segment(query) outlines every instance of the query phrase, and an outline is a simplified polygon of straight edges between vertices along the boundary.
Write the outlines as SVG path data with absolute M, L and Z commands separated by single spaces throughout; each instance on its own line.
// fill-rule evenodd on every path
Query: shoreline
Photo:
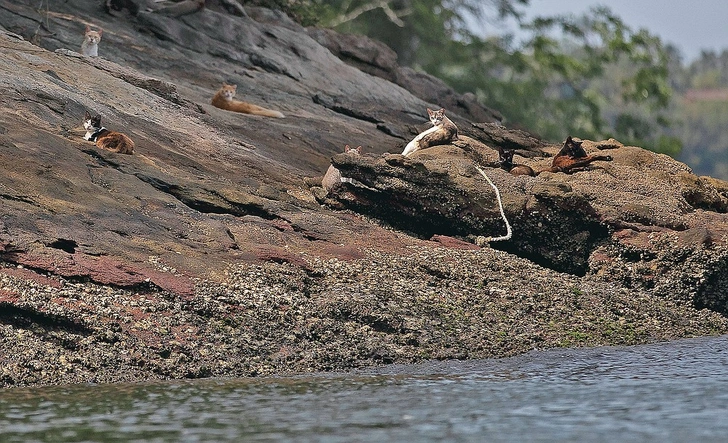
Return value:
M 2 274 L 3 305 L 7 308 L 8 294 L 14 291 L 18 297 L 12 305 L 26 314 L 2 320 L 2 347 L 6 355 L 0 366 L 2 387 L 84 383 L 131 382 L 172 379 L 305 374 L 368 368 L 391 364 L 407 364 L 433 360 L 498 358 L 520 355 L 533 349 L 642 344 L 666 340 L 728 333 L 728 319 L 712 311 L 696 309 L 679 301 L 660 298 L 641 290 L 628 290 L 589 275 L 582 277 L 558 273 L 494 249 L 463 250 L 420 247 L 410 255 L 394 255 L 370 250 L 359 260 L 308 260 L 308 269 L 280 263 L 242 264 L 228 268 L 223 282 L 199 281 L 192 296 L 181 296 L 162 291 L 145 293 L 116 289 L 92 284 L 68 283 L 46 276 L 59 285 L 42 284 Z
M 276 373 L 266 375 L 237 377 L 221 376 L 193 379 L 146 379 L 120 382 L 98 383 L 40 384 L 2 387 L 4 391 L 32 390 L 48 388 L 59 389 L 79 389 L 117 385 L 119 386 L 128 385 L 133 386 L 173 384 L 182 382 L 201 383 L 264 383 L 285 380 L 304 380 L 322 378 L 394 377 L 403 376 L 423 376 L 435 374 L 447 374 L 451 375 L 466 374 L 470 368 L 481 367 L 485 364 L 492 364 L 495 370 L 502 366 L 513 367 L 513 365 L 536 363 L 546 360 L 561 359 L 592 354 L 617 353 L 667 346 L 699 345 L 703 342 L 715 340 L 728 339 L 728 333 L 723 334 L 678 338 L 626 345 L 600 345 L 585 347 L 576 347 L 532 349 L 512 356 L 462 360 L 427 360 L 410 363 L 398 363 L 350 369 L 341 371 Z

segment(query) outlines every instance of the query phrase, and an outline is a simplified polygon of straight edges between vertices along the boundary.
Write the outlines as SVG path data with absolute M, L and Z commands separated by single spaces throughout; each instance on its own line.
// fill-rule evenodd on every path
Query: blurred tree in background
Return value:
M 503 113 L 507 126 L 523 128 L 551 142 L 559 142 L 568 135 L 594 139 L 613 137 L 626 144 L 632 144 L 674 156 L 680 156 L 700 173 L 728 178 L 728 137 L 724 128 L 728 126 L 728 98 L 721 100 L 720 89 L 728 87 L 728 54 L 705 53 L 688 67 L 683 67 L 679 52 L 645 30 L 633 30 L 606 7 L 593 9 L 585 15 L 525 18 L 529 0 L 247 0 L 252 3 L 283 9 L 303 24 L 332 27 L 342 32 L 363 34 L 384 42 L 397 52 L 400 65 L 413 67 L 441 78 L 459 92 L 474 92 L 482 103 Z M 703 154 L 707 143 L 715 148 L 709 159 Z M 714 92 L 697 94 L 695 90 Z
M 444 80 L 459 92 L 474 92 L 483 103 L 499 111 L 505 116 L 507 125 L 521 127 L 551 141 L 561 141 L 568 135 L 598 139 L 612 136 L 626 143 L 637 144 L 674 155 L 680 151 L 680 142 L 662 131 L 670 122 L 664 112 L 670 104 L 671 90 L 668 80 L 668 55 L 660 40 L 644 30 L 633 31 L 606 8 L 593 9 L 587 16 L 557 16 L 524 20 L 524 10 L 529 0 L 329 0 L 320 4 L 328 7 L 319 24 L 334 27 L 342 32 L 361 33 L 384 42 L 397 52 L 400 64 L 423 70 Z M 518 30 L 519 39 L 502 27 L 488 25 L 508 19 Z
M 673 81 L 675 89 L 681 99 L 675 108 L 675 119 L 679 123 L 670 128 L 670 132 L 683 142 L 684 148 L 679 158 L 691 166 L 697 174 L 698 173 L 728 180 L 728 50 L 723 50 L 720 54 L 713 51 L 703 51 L 700 57 L 685 67 L 680 65 L 672 68 L 670 76 Z

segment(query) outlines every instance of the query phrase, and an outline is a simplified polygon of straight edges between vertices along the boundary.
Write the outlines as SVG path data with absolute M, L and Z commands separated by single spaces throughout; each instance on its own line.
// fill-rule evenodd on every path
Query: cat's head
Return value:
M 90 113 L 86 110 L 83 124 L 84 128 L 88 131 L 97 129 L 101 127 L 101 118 L 98 114 L 92 117 Z
M 499 163 L 502 165 L 509 166 L 507 165 L 512 165 L 512 161 L 514 153 L 514 150 L 510 149 L 505 151 L 502 147 L 498 146 L 499 154 Z
M 85 40 L 89 42 L 91 44 L 96 44 L 100 42 L 102 36 L 103 30 L 99 28 L 98 31 L 92 31 L 88 25 L 86 25 L 85 32 Z
M 345 145 L 345 149 L 344 153 L 361 154 L 361 150 L 362 148 L 363 147 L 359 146 L 356 148 L 351 148 L 349 145 Z
M 433 125 L 440 125 L 442 122 L 445 116 L 445 112 L 444 108 L 442 108 L 436 111 L 430 110 L 432 109 L 427 108 L 428 113 L 430 120 L 431 121 Z
M 570 136 L 568 136 L 560 152 L 571 157 L 576 158 L 586 157 L 586 152 L 582 146 L 583 141 L 579 140 L 575 140 Z
M 236 92 L 237 85 L 231 85 L 224 83 L 223 84 L 220 90 L 221 91 L 222 95 L 226 100 L 230 100 L 235 96 Z

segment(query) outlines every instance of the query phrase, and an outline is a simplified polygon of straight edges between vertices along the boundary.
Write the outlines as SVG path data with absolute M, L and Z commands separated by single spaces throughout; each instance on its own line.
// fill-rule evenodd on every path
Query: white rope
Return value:
M 476 244 L 481 247 L 490 242 L 498 241 L 502 241 L 511 239 L 512 235 L 512 228 L 505 215 L 499 190 L 496 186 L 484 172 L 483 170 L 476 165 L 474 165 L 477 171 L 484 177 L 494 190 L 499 207 L 500 214 L 506 226 L 506 235 L 498 237 L 492 237 L 478 236 L 476 239 Z

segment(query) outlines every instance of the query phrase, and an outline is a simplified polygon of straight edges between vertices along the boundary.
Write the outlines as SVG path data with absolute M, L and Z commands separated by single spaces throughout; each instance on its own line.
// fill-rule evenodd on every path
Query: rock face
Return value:
M 252 8 L 236 16 L 212 1 L 202 10 L 178 17 L 143 10 L 107 15 L 96 0 L 68 0 L 39 13 L 36 2 L 22 1 L 0 4 L 0 200 L 4 211 L 0 224 L 0 384 L 9 385 L 258 374 L 340 369 L 429 358 L 479 358 L 508 355 L 537 347 L 635 343 L 700 334 L 728 332 L 728 217 L 728 183 L 692 174 L 688 167 L 667 157 L 612 141 L 583 143 L 589 153 L 607 148 L 614 161 L 598 162 L 585 172 L 514 177 L 497 167 L 497 146 L 517 150 L 517 162 L 545 170 L 559 148 L 499 125 L 497 112 L 447 88 L 438 80 L 398 66 L 387 48 L 367 40 L 302 28 L 277 12 Z M 457 145 L 433 147 L 406 158 L 395 153 L 424 127 L 427 107 L 444 106 L 463 134 Z M 132 156 L 103 151 L 83 139 L 82 120 L 85 110 L 101 114 L 104 127 L 130 135 L 137 145 Z M 286 119 L 276 119 L 226 112 L 208 104 L 223 81 L 239 85 L 237 98 L 284 112 Z M 479 164 L 500 189 L 513 238 L 480 250 L 472 242 L 476 236 L 500 236 L 505 230 L 491 189 L 473 167 Z M 86 23 L 104 30 L 97 59 L 77 55 Z M 354 183 L 343 183 L 328 192 L 317 186 L 331 162 Z M 339 155 L 345 145 L 364 147 L 362 156 Z
M 613 141 L 598 143 L 588 141 L 584 143 L 594 151 L 608 148 L 613 161 L 596 163 L 586 171 L 570 174 L 544 172 L 536 177 L 514 176 L 498 168 L 489 172 L 502 193 L 507 216 L 514 226 L 513 240 L 493 246 L 534 261 L 549 268 L 578 275 L 600 271 L 589 260 L 607 245 L 617 244 L 634 246 L 630 238 L 646 237 L 643 246 L 648 248 L 660 238 L 671 237 L 683 247 L 695 247 L 701 250 L 706 246 L 723 247 L 726 233 L 725 214 L 728 202 L 725 192 L 712 184 L 714 180 L 694 176 L 687 167 L 664 156 L 651 153 L 639 148 L 625 147 Z M 464 237 L 495 235 L 505 229 L 499 215 L 494 194 L 472 164 L 496 164 L 498 155 L 491 149 L 473 138 L 465 138 L 455 146 L 430 148 L 408 158 L 393 154 L 379 159 L 334 157 L 333 163 L 345 175 L 363 183 L 366 187 L 344 186 L 323 200 L 331 205 L 371 215 L 424 238 L 437 234 Z M 550 164 L 550 158 L 524 160 L 536 171 L 546 170 Z M 557 148 L 544 150 L 553 155 Z
M 382 43 L 371 39 L 365 36 L 351 35 L 342 35 L 330 29 L 310 28 L 307 33 L 314 39 L 346 63 L 372 75 L 386 79 L 404 88 L 417 97 L 431 103 L 436 103 L 440 106 L 471 121 L 492 123 L 502 121 L 502 116 L 496 111 L 488 108 L 477 102 L 473 94 L 458 94 L 441 80 L 425 73 L 418 72 L 410 68 L 399 66 L 396 61 L 397 57 L 394 51 Z

